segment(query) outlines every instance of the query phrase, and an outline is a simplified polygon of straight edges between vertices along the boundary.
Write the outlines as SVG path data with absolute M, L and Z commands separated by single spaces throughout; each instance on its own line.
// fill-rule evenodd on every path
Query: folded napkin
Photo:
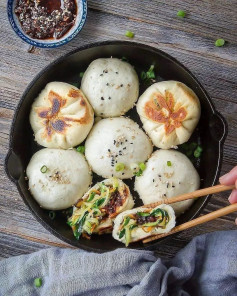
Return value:
M 124 296 L 155 296 L 159 295 L 178 296 L 193 296 L 197 295 L 210 296 L 232 296 L 237 295 L 237 231 L 223 231 L 200 236 L 195 238 L 171 260 L 163 260 L 155 256 L 153 252 L 140 250 L 122 249 L 102 254 L 91 253 L 79 250 L 54 248 L 42 250 L 32 254 L 19 256 L 0 261 L 0 296 L 26 296 L 30 295 L 53 296 Z M 34 287 L 34 278 L 42 277 L 42 287 Z

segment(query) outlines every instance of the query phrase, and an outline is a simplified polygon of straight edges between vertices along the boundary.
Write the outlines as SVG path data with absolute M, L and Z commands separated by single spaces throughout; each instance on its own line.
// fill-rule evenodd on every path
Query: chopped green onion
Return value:
M 200 157 L 203 150 L 202 147 L 198 146 L 194 152 L 194 157 L 199 158 Z
M 94 203 L 95 208 L 96 207 L 99 208 L 104 202 L 106 198 L 102 198 L 98 200 Z
M 122 163 L 117 163 L 115 167 L 115 169 L 117 172 L 122 171 L 125 169 L 125 165 Z
M 84 154 L 85 152 L 85 146 L 79 146 L 76 148 L 77 152 Z
M 220 47 L 224 45 L 225 44 L 225 40 L 223 39 L 217 39 L 215 42 L 215 46 Z
M 154 65 L 151 65 L 148 71 L 147 72 L 143 71 L 141 73 L 141 79 L 147 82 L 152 79 L 155 79 Z
M 82 78 L 84 74 L 84 72 L 80 72 L 79 76 L 81 77 L 79 78 Z
M 119 237 L 120 240 L 125 234 L 125 229 L 124 229 L 120 232 Z
M 135 34 L 134 33 L 130 31 L 126 31 L 125 36 L 131 38 L 133 38 Z
M 49 216 L 51 220 L 55 219 L 56 213 L 54 211 L 50 211 L 49 214 Z
M 87 202 L 91 202 L 94 198 L 95 196 L 95 192 L 91 192 L 87 201 Z
M 138 172 L 134 172 L 134 175 L 138 177 L 142 175 L 143 172 L 140 168 Z
M 130 217 L 126 217 L 124 223 L 123 227 L 124 227 L 129 223 L 130 219 Z
M 48 169 L 46 165 L 43 165 L 40 170 L 42 173 L 46 173 Z
M 184 18 L 186 16 L 186 12 L 184 10 L 180 10 L 177 12 L 177 16 L 180 17 Z
M 150 213 L 142 212 L 137 212 L 137 216 L 138 215 L 142 217 L 145 217 L 150 216 Z
M 132 230 L 137 227 L 139 226 L 135 224 L 131 225 L 130 225 L 129 229 Z
M 83 230 L 83 226 L 86 220 L 86 218 L 89 213 L 87 210 L 82 217 L 80 218 L 82 219 L 78 219 L 77 223 L 76 223 L 78 226 L 74 232 L 74 234 L 77 240 L 79 240 L 79 239 L 81 235 Z
M 167 166 L 171 167 L 170 166 L 172 165 L 171 161 L 167 161 Z
M 35 277 L 34 282 L 35 287 L 41 287 L 42 285 L 42 278 L 36 278 Z
M 146 165 L 143 163 L 139 163 L 139 167 L 143 172 L 146 168 Z

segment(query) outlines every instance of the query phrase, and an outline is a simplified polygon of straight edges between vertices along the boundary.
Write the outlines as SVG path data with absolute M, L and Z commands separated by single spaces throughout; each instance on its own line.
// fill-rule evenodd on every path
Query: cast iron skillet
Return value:
M 107 41 L 88 45 L 77 49 L 65 55 L 53 62 L 39 73 L 28 86 L 21 99 L 18 106 L 13 120 L 10 137 L 9 151 L 6 157 L 5 164 L 5 168 L 9 177 L 16 185 L 21 196 L 30 210 L 44 227 L 60 239 L 72 245 L 91 251 L 101 252 L 118 248 L 124 247 L 124 245 L 114 240 L 111 235 L 94 236 L 89 240 L 83 238 L 78 241 L 74 238 L 71 230 L 66 223 L 66 218 L 61 212 L 56 214 L 54 221 L 49 218 L 48 211 L 41 209 L 33 198 L 28 189 L 28 183 L 25 179 L 25 171 L 28 163 L 32 155 L 38 150 L 42 148 L 34 141 L 32 132 L 29 121 L 29 114 L 33 101 L 48 82 L 55 81 L 62 81 L 75 84 L 80 83 L 79 73 L 85 70 L 91 61 L 103 57 L 126 57 L 130 63 L 134 66 L 140 77 L 141 70 L 147 70 L 154 63 L 158 80 L 177 80 L 183 82 L 195 92 L 199 98 L 201 103 L 201 118 L 197 127 L 190 141 L 195 141 L 200 143 L 204 149 L 200 160 L 194 163 L 200 175 L 202 188 L 214 185 L 216 182 L 220 172 L 223 145 L 227 132 L 227 125 L 223 117 L 216 111 L 210 98 L 207 93 L 194 76 L 179 62 L 167 54 L 157 49 L 145 45 L 132 42 L 116 41 Z M 188 211 L 179 218 L 177 222 L 182 223 L 198 216 L 207 203 L 210 196 L 206 196 L 197 200 Z M 158 241 L 145 246 L 141 243 L 131 244 L 130 248 L 143 248 L 148 249 L 160 243 Z M 126 114 L 141 125 L 135 108 Z M 140 92 L 143 92 L 146 86 L 141 83 Z M 100 179 L 96 176 L 94 176 L 94 183 Z M 140 205 L 138 196 L 135 204 Z M 133 189 L 132 183 L 125 181 Z

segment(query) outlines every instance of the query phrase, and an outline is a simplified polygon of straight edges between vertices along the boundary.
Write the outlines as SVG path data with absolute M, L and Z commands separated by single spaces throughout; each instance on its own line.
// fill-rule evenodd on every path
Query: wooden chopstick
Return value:
M 190 221 L 177 226 L 170 231 L 170 232 L 157 235 L 149 237 L 143 240 L 143 243 L 146 243 L 162 238 L 170 235 L 193 227 L 207 222 L 226 215 L 231 213 L 237 211 L 237 203 L 230 205 L 218 210 Z
M 211 194 L 226 191 L 231 190 L 235 188 L 235 185 L 225 186 L 227 185 L 218 185 L 214 186 L 202 189 L 192 192 L 184 194 L 174 197 L 170 198 L 166 198 L 161 201 L 156 202 L 141 206 L 144 207 L 149 208 L 153 208 L 159 205 L 164 204 L 171 204 L 177 202 L 186 200 L 200 197 Z

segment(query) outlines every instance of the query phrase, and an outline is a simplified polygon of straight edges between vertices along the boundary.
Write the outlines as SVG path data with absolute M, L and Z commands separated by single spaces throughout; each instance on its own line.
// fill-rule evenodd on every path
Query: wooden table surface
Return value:
M 32 53 L 28 53 L 29 46 L 16 36 L 9 24 L 6 12 L 6 0 L 0 0 L 0 17 L 1 21 L 0 38 L 0 133 L 0 258 L 23 254 L 54 246 L 69 247 L 68 245 L 56 238 L 41 226 L 32 215 L 21 199 L 15 186 L 8 179 L 4 171 L 4 159 L 8 149 L 9 133 L 12 119 L 19 100 L 24 90 L 28 84 L 38 72 L 56 58 L 82 45 L 103 40 L 129 40 L 123 35 L 127 29 L 135 32 L 134 41 L 151 45 L 164 51 L 176 58 L 193 72 L 209 93 L 217 109 L 227 120 L 229 127 L 229 131 L 224 148 L 224 155 L 222 167 L 222 174 L 231 169 L 237 162 L 237 21 L 237 0 L 223 1 L 219 0 L 187 1 L 131 0 L 124 1 L 88 0 L 88 18 L 85 26 L 80 34 L 68 44 L 57 49 L 37 49 Z M 233 221 L 237 214 L 232 214 L 180 234 L 176 237 L 168 240 L 161 244 L 157 251 L 163 257 L 173 256 L 178 250 L 186 245 L 194 236 L 208 232 L 222 230 L 237 229 Z M 227 194 L 214 195 L 205 210 L 204 214 L 228 205 Z M 224 47 L 215 47 L 214 43 L 217 38 L 224 38 L 227 42 Z M 180 8 L 187 11 L 187 17 L 183 19 L 176 17 L 177 12 Z

